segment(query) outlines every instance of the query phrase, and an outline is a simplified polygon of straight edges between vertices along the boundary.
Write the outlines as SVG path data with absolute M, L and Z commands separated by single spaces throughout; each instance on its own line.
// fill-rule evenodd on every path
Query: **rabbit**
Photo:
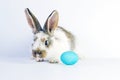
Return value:
M 28 23 L 30 26 L 34 35 L 34 41 L 32 45 L 32 55 L 34 59 L 38 62 L 44 61 L 48 61 L 50 63 L 59 63 L 60 61 L 60 57 L 63 52 L 67 51 L 74 50 L 75 46 L 75 36 L 73 34 L 62 27 L 58 26 L 59 15 L 57 11 L 58 10 L 53 10 L 51 14 L 48 17 L 43 27 L 43 29 L 41 26 L 38 20 L 34 15 L 29 9 L 30 8 L 26 8 L 25 11 L 25 13 Z

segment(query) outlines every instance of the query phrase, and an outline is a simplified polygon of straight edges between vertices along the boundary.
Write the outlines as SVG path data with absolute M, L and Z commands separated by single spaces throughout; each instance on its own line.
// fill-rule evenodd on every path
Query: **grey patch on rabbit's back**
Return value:
M 63 28 L 59 26 L 58 26 L 65 34 L 70 41 L 71 45 L 71 50 L 74 50 L 75 46 L 75 36 L 70 32 Z

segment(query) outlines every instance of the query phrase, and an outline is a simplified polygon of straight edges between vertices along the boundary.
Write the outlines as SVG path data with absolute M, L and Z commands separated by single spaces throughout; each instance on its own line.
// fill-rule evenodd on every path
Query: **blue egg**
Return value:
M 63 53 L 62 54 L 60 58 L 63 63 L 67 65 L 72 65 L 76 63 L 79 59 L 78 55 L 74 52 L 72 51 L 67 51 Z

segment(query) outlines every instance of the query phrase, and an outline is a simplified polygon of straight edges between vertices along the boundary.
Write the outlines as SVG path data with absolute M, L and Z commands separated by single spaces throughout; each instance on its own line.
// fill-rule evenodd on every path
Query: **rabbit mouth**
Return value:
M 44 61 L 44 59 L 46 56 L 46 51 L 45 50 L 39 51 L 32 50 L 33 57 L 35 58 L 37 62 Z

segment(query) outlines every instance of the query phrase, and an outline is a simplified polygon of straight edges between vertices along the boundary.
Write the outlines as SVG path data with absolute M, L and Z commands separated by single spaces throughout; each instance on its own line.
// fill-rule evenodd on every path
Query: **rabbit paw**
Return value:
M 44 62 L 44 59 L 42 58 L 35 58 L 36 62 Z
M 59 63 L 59 60 L 54 58 L 51 58 L 47 61 L 50 63 Z

